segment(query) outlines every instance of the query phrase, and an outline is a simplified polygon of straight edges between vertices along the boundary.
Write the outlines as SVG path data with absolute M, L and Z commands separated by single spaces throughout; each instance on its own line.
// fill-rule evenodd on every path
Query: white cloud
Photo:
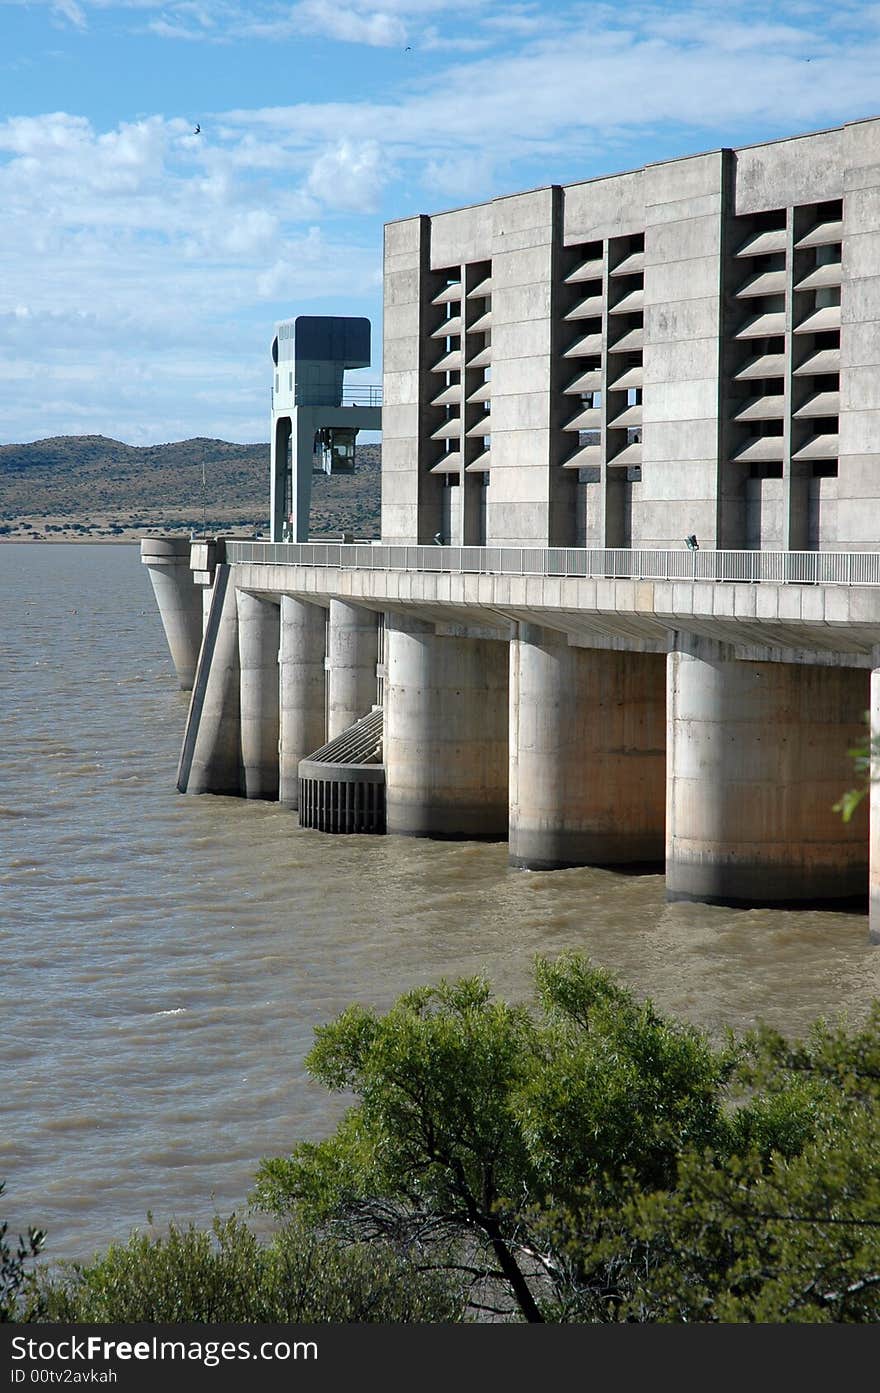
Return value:
M 841 2 L 825 11 L 806 0 L 782 0 L 772 8 L 753 0 L 693 5 L 636 0 L 618 5 L 465 3 L 460 0 L 347 0 L 339 11 L 325 1 L 165 4 L 133 0 L 114 17 L 119 27 L 159 23 L 228 46 L 270 24 L 289 38 L 307 12 L 326 38 L 333 27 L 377 51 L 348 57 L 364 66 L 356 90 L 367 98 L 346 99 L 347 85 L 301 74 L 291 89 L 305 94 L 295 105 L 202 113 L 202 136 L 193 137 L 191 121 L 155 115 L 106 127 L 65 111 L 0 120 L 0 345 L 21 376 L 0 395 L 0 434 L 14 438 L 82 426 L 133 439 L 139 416 L 165 440 L 179 434 L 238 434 L 234 422 L 258 419 L 266 384 L 265 356 L 272 322 L 306 305 L 331 313 L 379 313 L 382 221 L 550 182 L 566 182 L 633 166 L 644 159 L 772 138 L 874 113 L 877 105 L 878 8 Z M 406 32 L 413 60 L 377 50 Z M 111 6 L 98 0 L 69 0 L 85 17 Z M 441 60 L 432 43 L 452 46 Z M 487 55 L 465 46 L 490 43 Z M 326 90 L 336 100 L 308 100 Z
M 352 5 L 345 7 L 337 5 L 331 0 L 305 0 L 294 8 L 293 20 L 305 32 L 320 34 L 343 42 L 385 47 L 405 44 L 407 31 L 401 19 L 385 10 L 362 10 Z
M 306 190 L 327 207 L 352 212 L 374 212 L 378 209 L 380 192 L 389 175 L 380 145 L 376 140 L 358 141 L 342 140 L 334 146 L 324 151 L 314 161 L 305 184 Z
M 77 29 L 84 30 L 87 26 L 87 19 L 83 8 L 74 0 L 53 0 L 52 7 L 52 14 L 66 20 Z

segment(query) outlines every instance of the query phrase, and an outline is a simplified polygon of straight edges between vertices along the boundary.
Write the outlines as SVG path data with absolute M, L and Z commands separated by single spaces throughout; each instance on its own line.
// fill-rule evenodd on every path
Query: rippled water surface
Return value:
M 148 578 L 135 546 L 0 545 L 0 591 L 4 600 L 0 684 L 0 933 L 3 1029 L 0 1033 L 0 1177 L 8 1182 L 2 1214 L 15 1230 L 31 1221 L 48 1229 L 50 1257 L 83 1256 L 154 1217 L 201 1221 L 243 1206 L 259 1159 L 327 1131 L 343 1106 L 305 1078 L 302 1062 L 316 1027 L 355 1000 L 384 1007 L 404 988 L 441 977 L 484 970 L 502 994 L 527 996 L 533 954 L 579 948 L 661 1006 L 714 1030 L 763 1020 L 798 1034 L 817 1014 L 861 1016 L 880 991 L 880 951 L 868 947 L 865 917 L 824 912 L 738 911 L 664 902 L 663 879 L 589 869 L 531 874 L 508 869 L 505 845 L 326 836 L 297 828 L 295 815 L 268 804 L 176 794 L 174 776 L 188 697 L 177 689 Z

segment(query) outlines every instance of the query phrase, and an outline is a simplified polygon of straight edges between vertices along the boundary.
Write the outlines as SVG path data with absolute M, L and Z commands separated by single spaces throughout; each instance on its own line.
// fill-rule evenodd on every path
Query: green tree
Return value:
M 675 1187 L 680 1159 L 693 1151 L 724 1159 L 745 1148 L 789 1154 L 811 1134 L 810 1099 L 799 1081 L 773 1098 L 732 1101 L 732 1086 L 740 1052 L 731 1042 L 720 1048 L 691 1026 L 671 1021 L 575 954 L 536 963 L 537 1009 L 496 1002 L 485 980 L 470 979 L 407 993 L 384 1015 L 355 1006 L 318 1032 L 306 1066 L 328 1089 L 351 1092 L 359 1099 L 327 1141 L 297 1145 L 289 1157 L 268 1159 L 260 1166 L 254 1198 L 258 1206 L 280 1214 L 301 1213 L 314 1223 L 335 1223 L 342 1234 L 384 1239 L 420 1252 L 425 1263 L 454 1264 L 473 1282 L 473 1307 L 512 1311 L 530 1322 L 559 1317 L 589 1289 L 594 1319 L 617 1319 L 627 1306 L 626 1265 L 607 1245 L 623 1197 Z M 628 1230 L 617 1238 L 642 1253 L 641 1239 Z M 591 1257 L 575 1234 L 589 1234 Z
M 16 1320 L 23 1293 L 30 1278 L 27 1266 L 28 1262 L 36 1257 L 42 1249 L 45 1236 L 43 1230 L 30 1226 L 26 1236 L 19 1235 L 17 1244 L 10 1244 L 8 1237 L 8 1222 L 2 1221 L 0 1225 L 0 1323 Z M 0 1181 L 0 1197 L 5 1189 L 5 1182 Z
M 870 712 L 865 712 L 864 718 L 866 726 L 864 737 L 846 752 L 852 763 L 857 782 L 853 787 L 845 791 L 831 809 L 840 814 L 844 822 L 849 822 L 870 790 L 872 760 L 877 761 L 880 757 L 880 739 L 870 737 Z
M 790 1043 L 770 1030 L 759 1031 L 749 1043 L 751 1062 L 742 1068 L 743 1086 L 760 1090 L 769 1110 L 797 1090 L 810 1100 L 813 1123 L 798 1143 L 791 1134 L 788 1149 L 762 1149 L 755 1140 L 727 1159 L 693 1153 L 683 1156 L 674 1190 L 633 1195 L 620 1216 L 621 1227 L 636 1237 L 644 1262 L 627 1309 L 641 1319 L 731 1322 L 875 1323 L 880 1317 L 880 1005 L 876 1002 L 866 1024 L 857 1030 L 817 1021 L 805 1042 Z

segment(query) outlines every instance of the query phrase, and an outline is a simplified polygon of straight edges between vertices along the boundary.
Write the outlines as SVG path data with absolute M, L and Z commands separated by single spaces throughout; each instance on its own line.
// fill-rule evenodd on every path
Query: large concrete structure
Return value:
M 271 349 L 273 367 L 270 448 L 270 539 L 300 541 L 308 540 L 312 472 L 352 472 L 354 465 L 356 439 L 359 429 L 379 430 L 381 420 L 381 390 L 371 386 L 345 386 L 345 370 L 369 367 L 371 359 L 370 322 L 362 317 L 302 316 L 278 324 Z
M 529 866 L 665 864 L 669 897 L 748 905 L 867 903 L 871 881 L 871 936 L 880 942 L 880 799 L 845 824 L 831 807 L 853 778 L 846 751 L 863 734 L 866 710 L 880 733 L 880 119 L 757 146 L 719 151 L 390 224 L 385 231 L 384 377 L 381 545 L 303 543 L 301 520 L 281 534 L 279 440 L 273 434 L 272 543 L 193 544 L 192 577 L 212 591 L 181 767 L 181 787 L 227 791 L 237 730 L 240 792 L 296 803 L 294 768 L 310 750 L 361 748 L 344 730 L 381 709 L 385 742 L 379 750 L 371 717 L 368 762 L 383 764 L 388 831 L 415 835 L 508 837 L 512 865 Z M 146 542 L 144 559 L 165 588 L 156 597 L 178 615 L 194 610 L 185 579 Z M 320 759 L 308 764 L 310 810 L 321 807 Z M 237 674 L 228 636 L 238 623 Z M 277 635 L 282 661 L 275 673 L 270 655 Z M 335 802 L 333 826 L 352 828 Z

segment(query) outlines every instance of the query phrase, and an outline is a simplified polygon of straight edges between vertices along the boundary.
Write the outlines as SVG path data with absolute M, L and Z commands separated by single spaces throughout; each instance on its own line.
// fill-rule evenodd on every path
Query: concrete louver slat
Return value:
M 602 384 L 602 374 L 601 369 L 595 369 L 575 377 L 563 390 L 563 395 L 582 395 L 601 390 Z
M 467 293 L 467 300 L 473 300 L 487 298 L 491 295 L 493 287 L 492 278 L 487 277 Z
M 836 287 L 842 284 L 842 264 L 838 262 L 821 264 L 799 281 L 794 287 L 797 291 L 829 287 Z
M 562 467 L 566 469 L 577 469 L 601 465 L 603 452 L 601 444 L 592 444 L 580 448 L 565 460 Z
M 485 367 L 491 365 L 491 347 L 485 347 L 467 361 L 467 366 L 470 368 Z
M 460 382 L 449 386 L 430 402 L 431 406 L 442 406 L 458 404 L 462 401 L 462 388 Z
M 635 351 L 643 348 L 644 340 L 644 332 L 643 327 L 637 327 L 630 330 L 614 343 L 607 346 L 608 354 Z
M 447 421 L 437 430 L 430 435 L 431 440 L 444 440 L 459 437 L 461 432 L 461 421 L 460 417 L 456 417 Z
M 460 370 L 462 363 L 462 354 L 461 350 L 453 350 L 439 358 L 437 363 L 432 366 L 430 370 L 433 372 L 444 372 Z
M 564 427 L 565 431 L 580 431 L 600 428 L 602 414 L 601 409 L 591 407 L 579 412 L 566 423 Z
M 766 295 L 784 293 L 786 286 L 786 274 L 785 270 L 763 271 L 745 282 L 736 293 L 736 299 L 746 299 Z
M 467 438 L 475 438 L 489 436 L 491 433 L 491 424 L 490 413 L 486 412 L 481 419 L 472 427 L 466 431 Z
M 735 374 L 735 380 L 742 380 L 784 377 L 785 373 L 785 354 L 763 354 L 749 361 L 740 371 Z
M 462 292 L 461 282 L 457 282 L 448 286 L 430 301 L 434 305 L 441 305 L 457 302 L 461 300 Z
M 843 225 L 842 220 L 832 220 L 818 224 L 796 242 L 795 247 L 799 249 L 833 244 L 841 242 L 843 237 Z
M 374 764 L 382 762 L 383 732 L 383 707 L 375 707 L 372 711 L 332 740 L 307 756 L 306 761 L 333 764 Z
M 600 354 L 602 350 L 602 335 L 600 333 L 587 335 L 575 341 L 566 351 L 563 355 L 566 359 Z
M 762 231 L 754 234 L 745 241 L 736 252 L 736 257 L 755 257 L 785 250 L 787 234 L 785 228 L 779 228 Z
M 618 428 L 639 426 L 642 424 L 643 410 L 641 404 L 632 404 L 619 414 L 612 420 L 608 422 L 609 426 L 616 429 Z
M 801 461 L 834 459 L 838 457 L 839 447 L 839 436 L 831 433 L 813 436 L 803 447 L 791 455 L 793 460 Z
M 781 393 L 777 395 L 768 395 L 749 400 L 745 406 L 735 413 L 734 420 L 742 422 L 756 420 L 783 419 L 785 407 L 785 398 Z
M 840 347 L 822 349 L 813 354 L 794 370 L 794 376 L 804 376 L 821 375 L 839 372 L 840 366 Z
M 586 298 L 571 309 L 563 318 L 568 322 L 591 318 L 601 319 L 604 305 L 604 299 L 602 295 L 594 295 Z
M 488 331 L 492 325 L 492 312 L 489 310 L 478 318 L 475 322 L 468 326 L 468 332 L 473 333 L 483 333 Z
M 608 386 L 609 390 L 619 390 L 643 387 L 644 370 L 642 366 L 631 366 L 621 376 L 609 381 Z
M 623 468 L 642 463 L 642 449 L 641 442 L 632 442 L 606 462 L 608 468 Z
M 460 336 L 462 332 L 462 317 L 459 315 L 444 320 L 431 334 L 431 338 L 436 339 Z
M 640 273 L 645 269 L 645 255 L 644 251 L 634 251 L 608 273 L 613 278 Z
M 829 417 L 838 415 L 840 406 L 840 391 L 829 391 L 827 392 L 820 392 L 809 398 L 798 410 L 794 412 L 794 416 L 799 419 L 814 417 Z
M 785 335 L 785 311 L 775 311 L 757 315 L 746 323 L 733 337 L 738 340 L 744 340 L 752 338 L 761 338 Z
M 484 473 L 489 472 L 491 464 L 490 450 L 485 450 L 465 467 L 465 472 L 472 473 Z
M 644 291 L 641 286 L 632 290 L 614 305 L 609 307 L 609 315 L 615 315 L 628 314 L 642 311 L 644 306 Z
M 746 463 L 757 462 L 781 462 L 784 454 L 784 441 L 782 435 L 757 437 L 752 439 L 739 449 L 733 452 L 732 457 L 733 461 Z
M 467 397 L 467 402 L 470 404 L 484 402 L 491 399 L 492 389 L 491 381 L 486 381 L 479 388 Z
M 581 263 L 565 277 L 565 284 L 575 284 L 585 281 L 596 280 L 601 282 L 604 272 L 604 258 L 591 258 Z
M 799 324 L 795 326 L 793 332 L 799 334 L 824 332 L 835 329 L 839 329 L 841 322 L 841 305 L 831 305 L 817 309 Z
M 448 452 L 441 456 L 438 462 L 432 466 L 429 472 L 433 474 L 442 474 L 459 473 L 461 468 L 462 460 L 462 456 L 460 452 L 456 451 L 454 452 Z

